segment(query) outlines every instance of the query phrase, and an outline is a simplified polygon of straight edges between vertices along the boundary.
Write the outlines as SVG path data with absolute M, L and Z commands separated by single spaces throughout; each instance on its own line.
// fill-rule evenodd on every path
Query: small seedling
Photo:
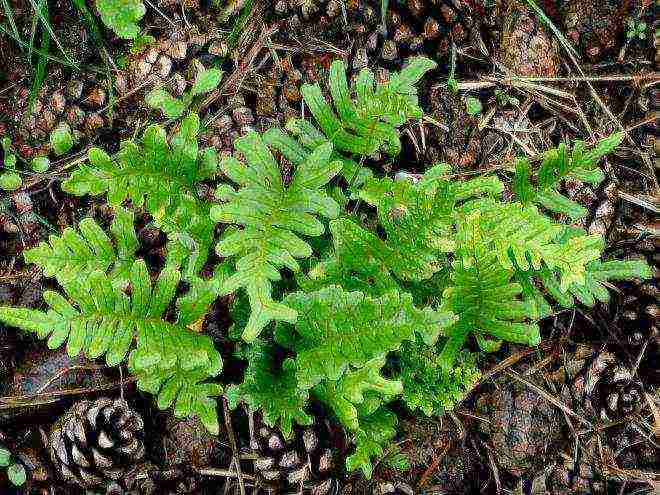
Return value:
M 472 97 L 467 97 L 465 100 L 467 112 L 469 115 L 474 116 L 478 115 L 482 112 L 483 108 L 482 104 L 478 98 Z
M 648 26 L 645 22 L 641 21 L 636 21 L 635 19 L 631 19 L 628 24 L 627 38 L 631 40 L 636 39 L 642 40 L 646 39 L 648 31 Z
M 8 479 L 14 486 L 19 487 L 23 486 L 26 482 L 27 476 L 24 466 L 14 461 L 10 451 L 0 445 L 0 469 L 5 469 Z
M 165 116 L 169 118 L 177 118 L 182 116 L 190 106 L 195 97 L 213 91 L 219 84 L 223 73 L 218 69 L 201 70 L 198 74 L 195 81 L 190 91 L 186 92 L 181 99 L 173 96 L 167 91 L 161 88 L 157 88 L 148 93 L 145 98 L 145 102 L 151 107 L 162 111 Z

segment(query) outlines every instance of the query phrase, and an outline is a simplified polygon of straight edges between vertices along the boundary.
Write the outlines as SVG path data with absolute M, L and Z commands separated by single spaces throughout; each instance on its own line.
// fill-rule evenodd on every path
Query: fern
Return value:
M 564 292 L 571 283 L 584 283 L 586 264 L 599 257 L 603 247 L 603 241 L 599 236 L 587 235 L 583 232 L 576 235 L 566 236 L 567 228 L 544 215 L 532 206 L 524 207 L 518 203 L 504 203 L 492 200 L 469 202 L 461 211 L 465 216 L 463 221 L 464 225 L 459 229 L 457 241 L 463 245 L 467 251 L 458 250 L 458 255 L 463 256 L 465 265 L 469 265 L 475 251 L 479 249 L 475 242 L 482 244 L 493 250 L 500 265 L 507 269 L 513 269 L 513 261 L 524 270 L 530 267 L 540 268 L 542 263 L 552 270 L 558 271 L 561 276 L 561 287 Z M 473 231 L 477 228 L 483 231 L 485 235 L 475 236 Z
M 149 92 L 145 97 L 145 101 L 150 107 L 161 110 L 166 117 L 173 118 L 177 118 L 182 116 L 190 106 L 195 97 L 212 91 L 219 85 L 223 73 L 218 69 L 202 69 L 198 73 L 191 89 L 183 94 L 181 99 L 174 97 L 167 91 L 161 88 L 157 88 Z
M 536 302 L 541 316 L 549 316 L 552 312 L 550 298 L 556 302 L 560 307 L 569 308 L 574 305 L 575 300 L 588 307 L 592 307 L 598 301 L 606 303 L 610 300 L 610 294 L 608 288 L 608 282 L 636 279 L 646 279 L 652 277 L 652 272 L 648 264 L 642 261 L 622 261 L 616 260 L 604 261 L 596 260 L 588 263 L 585 268 L 585 279 L 583 284 L 573 283 L 568 286 L 567 290 L 563 291 L 555 273 L 545 267 L 539 270 L 519 270 L 515 272 L 515 276 L 521 285 L 526 296 Z M 538 285 L 533 282 L 538 279 Z
M 40 265 L 46 277 L 56 277 L 61 283 L 83 277 L 94 271 L 106 272 L 112 267 L 109 277 L 115 285 L 122 287 L 127 285 L 130 275 L 130 269 L 135 259 L 138 243 L 134 227 L 134 213 L 119 207 L 110 228 L 116 248 L 110 238 L 92 218 L 83 219 L 78 226 L 79 232 L 72 228 L 66 228 L 61 236 L 51 235 L 48 242 L 42 242 L 36 247 L 25 252 L 25 262 Z
M 168 143 L 165 132 L 160 126 L 153 125 L 146 129 L 140 142 L 124 141 L 117 156 L 112 157 L 99 148 L 93 148 L 89 151 L 88 162 L 75 171 L 63 184 L 63 189 L 67 192 L 78 196 L 107 194 L 108 203 L 114 207 L 120 206 L 129 198 L 134 208 L 144 207 L 153 216 L 155 225 L 167 233 L 170 242 L 169 251 L 178 263 L 188 262 L 187 274 L 195 273 L 204 264 L 213 241 L 214 223 L 209 219 L 210 204 L 199 196 L 198 189 L 200 183 L 215 176 L 217 167 L 217 154 L 213 148 L 198 152 L 197 137 L 199 129 L 199 119 L 196 114 L 190 114 L 182 122 L 179 130 Z
M 410 119 L 422 117 L 422 111 L 418 104 L 415 85 L 426 72 L 436 67 L 437 63 L 425 58 L 419 57 L 410 60 L 401 72 L 392 74 L 388 82 L 376 84 L 374 74 L 368 69 L 364 69 L 359 73 L 355 85 L 351 90 L 346 79 L 346 68 L 343 61 L 337 60 L 332 63 L 329 76 L 329 87 L 334 107 L 324 98 L 320 86 L 305 84 L 301 90 L 305 102 L 316 120 L 320 130 L 304 119 L 295 119 L 287 123 L 287 130 L 296 135 L 305 148 L 312 150 L 327 140 L 333 143 L 338 158 L 344 164 L 342 175 L 352 184 L 359 184 L 371 174 L 346 154 L 355 154 L 359 156 L 369 156 L 381 150 L 392 156 L 399 153 L 401 146 L 397 129 Z
M 362 427 L 354 436 L 355 449 L 354 453 L 347 457 L 346 466 L 349 471 L 361 469 L 367 479 L 371 478 L 373 471 L 372 459 L 379 460 L 383 458 L 385 453 L 385 447 L 396 434 L 396 428 L 397 418 L 395 414 L 383 408 L 379 408 L 374 411 L 361 416 L 361 423 Z
M 404 340 L 413 340 L 418 335 L 430 344 L 436 340 L 441 330 L 454 320 L 452 313 L 435 311 L 430 308 L 419 310 L 413 307 L 411 296 L 394 292 L 378 298 L 370 298 L 359 292 L 346 292 L 337 287 L 331 286 L 313 293 L 292 293 L 284 301 L 299 313 L 295 328 L 296 338 L 294 345 L 296 351 L 297 379 L 301 388 L 310 388 L 324 380 L 338 380 L 350 368 L 363 368 L 370 360 L 399 348 Z
M 115 366 L 128 358 L 129 369 L 137 375 L 139 388 L 158 394 L 158 406 L 165 408 L 176 402 L 175 413 L 179 416 L 197 415 L 211 431 L 218 432 L 218 426 L 214 405 L 210 397 L 221 393 L 218 385 L 203 381 L 218 374 L 222 367 L 221 360 L 210 339 L 190 331 L 183 325 L 191 319 L 188 312 L 179 312 L 177 324 L 167 321 L 162 317 L 174 298 L 181 274 L 174 269 L 166 268 L 153 286 L 143 260 L 137 260 L 131 267 L 129 279 L 131 290 L 130 296 L 117 287 L 103 271 L 94 271 L 87 277 L 60 280 L 68 298 L 50 290 L 43 294 L 50 309 L 46 312 L 22 308 L 0 307 L 0 321 L 36 333 L 39 338 L 48 338 L 48 348 L 57 348 L 66 342 L 68 355 L 75 356 L 82 352 L 92 359 L 105 355 L 108 366 Z
M 296 311 L 273 300 L 271 283 L 280 278 L 279 271 L 283 266 L 297 272 L 300 268 L 296 259 L 311 256 L 311 247 L 297 235 L 318 236 L 324 232 L 324 226 L 314 215 L 332 218 L 338 215 L 339 205 L 325 193 L 322 187 L 339 172 L 341 163 L 330 161 L 332 148 L 330 144 L 321 145 L 298 166 L 290 183 L 284 184 L 279 168 L 271 153 L 258 134 L 250 133 L 235 142 L 235 147 L 245 157 L 246 166 L 234 157 L 222 160 L 221 166 L 224 173 L 241 187 L 238 192 L 226 185 L 220 189 L 220 198 L 226 203 L 212 207 L 211 215 L 214 221 L 242 226 L 240 230 L 229 230 L 217 245 L 218 255 L 237 257 L 236 272 L 225 282 L 225 293 L 231 293 L 242 287 L 247 292 L 252 311 L 243 335 L 245 341 L 253 341 L 270 321 L 295 321 Z
M 305 411 L 309 398 L 309 391 L 299 389 L 297 380 L 295 363 L 290 360 L 285 361 L 280 370 L 276 364 L 273 354 L 273 349 L 262 342 L 255 342 L 250 349 L 241 356 L 248 361 L 249 365 L 241 384 L 228 387 L 226 394 L 231 407 L 235 408 L 238 402 L 245 402 L 254 410 L 261 410 L 265 421 L 269 426 L 279 425 L 286 438 L 291 437 L 294 423 L 301 425 L 311 425 L 314 419 Z
M 447 340 L 440 355 L 445 367 L 451 366 L 456 356 L 470 333 L 476 334 L 482 341 L 485 336 L 492 336 L 498 339 L 532 345 L 537 345 L 540 339 L 538 326 L 530 322 L 538 316 L 537 309 L 532 301 L 522 299 L 522 287 L 513 281 L 513 272 L 500 265 L 497 254 L 489 243 L 488 233 L 479 225 L 479 215 L 474 214 L 458 233 L 462 237 L 461 248 L 463 255 L 453 262 L 451 275 L 452 285 L 444 291 L 441 307 L 458 315 L 460 320 L 447 332 Z
M 475 362 L 475 355 L 465 352 L 459 352 L 451 368 L 446 368 L 435 346 L 429 346 L 421 342 L 416 342 L 406 342 L 397 356 L 399 372 L 396 376 L 403 383 L 403 390 L 402 397 L 407 406 L 413 411 L 420 410 L 428 416 L 441 416 L 447 411 L 451 411 L 457 403 L 463 399 L 479 379 L 480 375 Z
M 516 173 L 513 184 L 513 190 L 521 202 L 525 204 L 538 204 L 552 211 L 565 214 L 574 220 L 584 217 L 587 211 L 584 207 L 564 196 L 556 190 L 561 180 L 569 176 L 576 179 L 593 184 L 599 184 L 604 178 L 604 173 L 596 166 L 599 159 L 612 152 L 620 144 L 624 137 L 624 133 L 615 133 L 597 143 L 590 151 L 586 151 L 584 142 L 576 140 L 571 151 L 564 142 L 557 147 L 546 152 L 536 178 L 536 184 L 532 180 L 532 168 L 530 162 L 524 158 L 518 159 L 516 163 Z

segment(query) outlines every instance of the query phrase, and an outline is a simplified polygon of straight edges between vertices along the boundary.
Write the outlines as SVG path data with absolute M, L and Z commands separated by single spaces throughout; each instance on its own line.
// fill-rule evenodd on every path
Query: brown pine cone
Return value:
M 607 368 L 601 376 L 596 388 L 596 396 L 600 410 L 600 414 L 603 419 L 609 421 L 614 421 L 626 418 L 635 413 L 639 410 L 642 404 L 644 392 L 641 383 L 635 379 L 629 369 L 621 365 L 614 365 Z
M 138 413 L 131 409 L 125 401 L 103 398 L 93 401 L 84 400 L 77 403 L 55 423 L 50 433 L 49 444 L 51 459 L 66 481 L 87 488 L 102 486 L 121 479 L 144 458 L 145 450 L 142 440 L 144 423 Z
M 294 436 L 290 441 L 286 441 L 280 429 L 270 427 L 259 421 L 256 426 L 255 437 L 251 442 L 251 448 L 256 457 L 254 464 L 257 473 L 265 484 L 285 490 L 300 491 L 301 489 L 312 495 L 326 495 L 330 493 L 337 482 L 332 476 L 332 472 L 335 466 L 332 451 L 322 446 L 317 432 L 311 427 L 294 430 Z
M 543 24 L 539 19 L 537 14 L 527 6 L 525 2 L 517 0 L 509 0 L 504 16 L 504 23 L 501 42 L 501 52 L 500 57 L 503 64 L 516 75 L 523 76 L 534 76 L 553 77 L 557 75 L 559 63 L 555 47 Z

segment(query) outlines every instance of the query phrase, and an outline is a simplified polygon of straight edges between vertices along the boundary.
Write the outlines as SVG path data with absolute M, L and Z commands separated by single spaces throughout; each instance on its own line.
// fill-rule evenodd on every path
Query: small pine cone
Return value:
M 257 457 L 254 463 L 255 469 L 265 484 L 278 486 L 283 489 L 290 489 L 298 491 L 301 487 L 311 495 L 328 495 L 337 481 L 331 476 L 335 466 L 332 451 L 321 446 L 319 436 L 313 427 L 294 430 L 294 436 L 290 441 L 286 441 L 280 430 L 276 428 L 272 428 L 261 423 L 256 426 L 255 437 L 251 443 L 251 447 Z
M 122 479 L 144 456 L 145 450 L 142 440 L 144 423 L 139 414 L 132 410 L 125 401 L 102 398 L 94 401 L 80 401 L 56 422 L 51 431 L 49 439 L 49 448 L 52 461 L 62 474 L 65 480 L 85 488 L 103 486 Z
M 612 365 L 605 370 L 597 385 L 596 392 L 601 417 L 605 420 L 610 421 L 614 421 L 628 417 L 638 411 L 641 405 L 643 398 L 643 390 L 641 385 L 633 376 L 630 370 L 620 365 Z

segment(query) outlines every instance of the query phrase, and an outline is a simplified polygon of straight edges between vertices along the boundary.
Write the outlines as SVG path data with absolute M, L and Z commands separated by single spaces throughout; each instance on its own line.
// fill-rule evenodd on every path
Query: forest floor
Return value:
M 403 128 L 403 153 L 393 161 L 382 160 L 383 170 L 420 172 L 439 161 L 451 164 L 458 178 L 509 170 L 516 156 L 535 157 L 563 140 L 580 139 L 592 143 L 618 130 L 627 131 L 623 145 L 603 162 L 607 179 L 599 188 L 565 183 L 565 193 L 590 209 L 584 228 L 607 238 L 607 256 L 620 259 L 646 259 L 657 274 L 659 188 L 654 129 L 658 82 L 654 2 L 647 0 L 537 0 L 538 10 L 523 0 L 390 0 L 383 26 L 381 2 L 360 0 L 234 0 L 227 8 L 197 0 L 148 2 L 139 41 L 121 41 L 100 24 L 89 23 L 69 0 L 47 1 L 51 27 L 50 58 L 42 63 L 34 51 L 41 41 L 35 34 L 34 2 L 7 0 L 0 4 L 0 138 L 9 137 L 15 150 L 26 160 L 47 147 L 49 133 L 61 119 L 69 123 L 76 137 L 74 151 L 55 161 L 47 173 L 28 175 L 19 191 L 0 193 L 0 303 L 41 308 L 43 291 L 55 284 L 22 260 L 22 252 L 84 217 L 109 215 L 102 200 L 71 198 L 59 188 L 68 171 L 82 162 L 92 144 L 112 149 L 153 122 L 170 123 L 143 103 L 146 92 L 161 84 L 180 94 L 201 66 L 222 68 L 224 76 L 218 89 L 194 105 L 204 120 L 203 144 L 231 153 L 233 140 L 247 129 L 265 130 L 301 113 L 300 85 L 311 82 L 324 84 L 331 61 L 343 57 L 352 74 L 367 66 L 382 75 L 402 67 L 408 57 L 423 54 L 439 63 L 421 82 L 420 99 L 426 118 Z M 392 489 L 432 495 L 473 493 L 532 494 L 629 494 L 660 493 L 660 385 L 657 280 L 611 284 L 611 303 L 562 311 L 542 321 L 542 344 L 536 349 L 508 344 L 481 359 L 482 379 L 454 411 L 439 419 L 410 416 L 402 422 L 396 445 L 398 463 L 379 463 L 370 482 L 355 474 L 344 484 L 344 494 L 390 493 Z M 219 440 L 202 433 L 194 422 L 178 421 L 136 390 L 130 379 L 91 361 L 69 359 L 62 351 L 50 351 L 35 338 L 0 326 L 0 444 L 8 445 L 27 470 L 28 481 L 17 493 L 60 494 L 79 493 L 61 481 L 43 444 L 54 419 L 77 400 L 122 392 L 154 427 L 147 448 L 176 481 L 171 493 L 220 493 L 238 486 L 222 469 L 222 451 L 227 449 L 227 431 Z M 221 301 L 204 325 L 211 335 L 227 331 L 227 312 Z M 0 469 L 0 493 L 9 493 L 9 483 Z M 197 466 L 194 474 L 179 468 L 183 463 Z M 145 228 L 140 241 L 150 242 Z

